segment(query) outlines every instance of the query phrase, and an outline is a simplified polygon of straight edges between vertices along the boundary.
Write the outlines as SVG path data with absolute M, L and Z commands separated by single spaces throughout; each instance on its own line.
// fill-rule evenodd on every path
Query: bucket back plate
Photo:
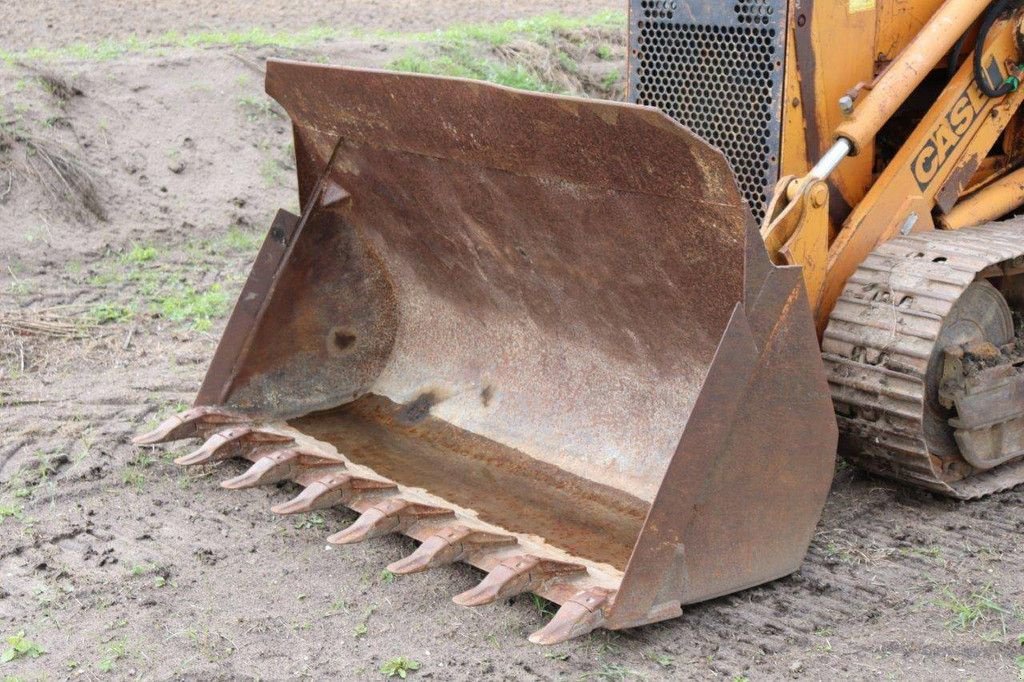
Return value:
M 749 217 L 723 155 L 659 111 L 625 104 L 527 93 L 476 82 L 274 61 L 268 65 L 267 88 L 294 120 L 303 218 L 282 247 L 289 264 L 278 275 L 240 356 L 215 363 L 209 383 L 232 408 L 287 417 L 332 408 L 369 393 L 408 407 L 411 420 L 426 414 L 577 475 L 651 501 L 674 452 L 734 306 L 742 299 L 745 227 Z

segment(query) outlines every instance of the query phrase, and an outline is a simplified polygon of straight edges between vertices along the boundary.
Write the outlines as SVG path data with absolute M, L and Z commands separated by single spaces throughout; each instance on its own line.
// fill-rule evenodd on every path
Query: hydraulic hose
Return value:
M 996 20 L 1007 10 L 1021 5 L 1021 0 L 996 0 L 986 11 L 981 23 L 975 47 L 973 64 L 974 78 L 982 92 L 987 96 L 992 98 L 1001 97 L 1017 90 L 1020 84 L 1019 78 L 1012 74 L 1001 83 L 997 85 L 990 83 L 984 70 L 982 62 L 985 42 L 989 32 Z

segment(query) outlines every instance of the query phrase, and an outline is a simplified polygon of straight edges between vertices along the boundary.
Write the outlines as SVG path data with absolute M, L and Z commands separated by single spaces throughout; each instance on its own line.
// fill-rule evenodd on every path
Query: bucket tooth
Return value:
M 274 513 L 285 515 L 315 511 L 345 504 L 358 495 L 391 491 L 397 491 L 397 486 L 393 483 L 358 477 L 343 473 L 339 473 L 322 477 L 311 482 L 292 500 L 271 507 Z
M 473 553 L 517 544 L 517 539 L 511 536 L 479 531 L 460 524 L 443 528 L 427 538 L 411 555 L 389 565 L 387 569 L 396 574 L 409 574 L 423 571 L 433 567 L 450 564 L 463 559 Z
M 609 605 L 613 592 L 602 588 L 592 588 L 578 593 L 563 605 L 545 627 L 529 636 L 530 642 L 543 645 L 554 645 L 588 633 L 601 626 L 605 621 L 604 609 Z
M 497 600 L 536 590 L 548 581 L 557 578 L 570 578 L 585 574 L 587 570 L 583 565 L 543 559 L 530 555 L 521 555 L 506 559 L 496 566 L 477 586 L 454 597 L 453 602 L 463 606 L 478 606 L 488 604 Z
M 235 427 L 213 434 L 200 448 L 189 454 L 176 459 L 175 463 L 179 465 L 186 465 L 205 464 L 222 461 L 237 456 L 241 456 L 245 449 L 267 444 L 292 442 L 292 438 L 278 434 L 249 427 Z
M 379 503 L 367 510 L 352 524 L 344 530 L 329 537 L 328 542 L 334 544 L 349 544 L 391 533 L 402 533 L 417 522 L 429 518 L 454 517 L 452 510 L 415 503 L 399 498 L 392 498 Z
M 202 429 L 219 426 L 239 423 L 245 421 L 244 417 L 211 407 L 201 406 L 192 408 L 169 418 L 165 420 L 152 431 L 137 436 L 132 439 L 132 443 L 136 445 L 150 445 L 189 438 L 202 437 Z
M 221 486 L 227 489 L 241 489 L 264 485 L 269 485 L 293 478 L 303 469 L 312 467 L 341 466 L 339 462 L 321 457 L 315 453 L 296 448 L 289 448 L 272 452 L 260 458 L 243 474 L 222 482 Z

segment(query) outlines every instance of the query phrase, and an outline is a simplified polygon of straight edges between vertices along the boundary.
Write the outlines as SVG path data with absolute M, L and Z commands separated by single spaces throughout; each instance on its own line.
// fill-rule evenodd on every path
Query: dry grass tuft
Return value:
M 62 103 L 84 94 L 82 90 L 77 87 L 70 78 L 49 69 L 40 66 L 18 63 L 21 67 L 31 72 L 42 85 L 51 95 Z
M 68 304 L 46 307 L 0 310 L 0 381 L 8 374 L 12 375 L 38 371 L 45 367 L 53 357 L 58 357 L 68 352 L 79 354 L 98 349 L 111 350 L 120 344 L 121 328 L 98 321 L 93 305 Z
M 83 322 L 80 315 L 71 315 L 66 306 L 45 309 L 29 310 L 0 311 L 0 332 L 22 336 L 40 336 L 52 338 L 75 339 L 87 338 L 92 335 L 97 325 Z
M 0 124 L 0 203 L 4 200 L 9 192 L 15 176 L 34 176 L 57 205 L 68 208 L 75 214 L 86 212 L 101 220 L 107 219 L 94 178 L 86 167 L 72 151 L 59 142 L 36 135 L 22 129 L 15 129 Z M 24 147 L 22 155 L 13 153 L 18 146 Z
M 3 368 L 6 366 L 17 368 L 23 373 L 25 370 L 25 350 L 23 342 L 15 333 L 13 329 L 6 326 L 0 321 L 0 378 L 3 378 L 4 374 Z

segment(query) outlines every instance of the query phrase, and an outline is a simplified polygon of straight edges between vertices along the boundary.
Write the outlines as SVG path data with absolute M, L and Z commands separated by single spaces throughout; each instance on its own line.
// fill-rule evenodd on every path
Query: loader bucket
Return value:
M 831 481 L 837 432 L 800 270 L 771 265 L 723 154 L 657 110 L 633 105 L 531 93 L 471 81 L 272 61 L 267 70 L 267 91 L 286 109 L 294 124 L 301 217 L 279 212 L 237 304 L 193 409 L 139 439 L 140 444 L 198 435 L 209 440 L 181 463 L 202 464 L 239 456 L 255 462 L 249 471 L 222 484 L 229 489 L 292 480 L 305 488 L 274 511 L 292 513 L 344 504 L 361 516 L 329 541 L 343 544 L 398 531 L 423 543 L 389 568 L 400 574 L 463 560 L 488 572 L 479 586 L 455 598 L 459 604 L 478 605 L 530 591 L 563 605 L 556 616 L 530 639 L 552 644 L 600 627 L 623 628 L 679 615 L 683 606 L 793 573 L 804 556 Z

